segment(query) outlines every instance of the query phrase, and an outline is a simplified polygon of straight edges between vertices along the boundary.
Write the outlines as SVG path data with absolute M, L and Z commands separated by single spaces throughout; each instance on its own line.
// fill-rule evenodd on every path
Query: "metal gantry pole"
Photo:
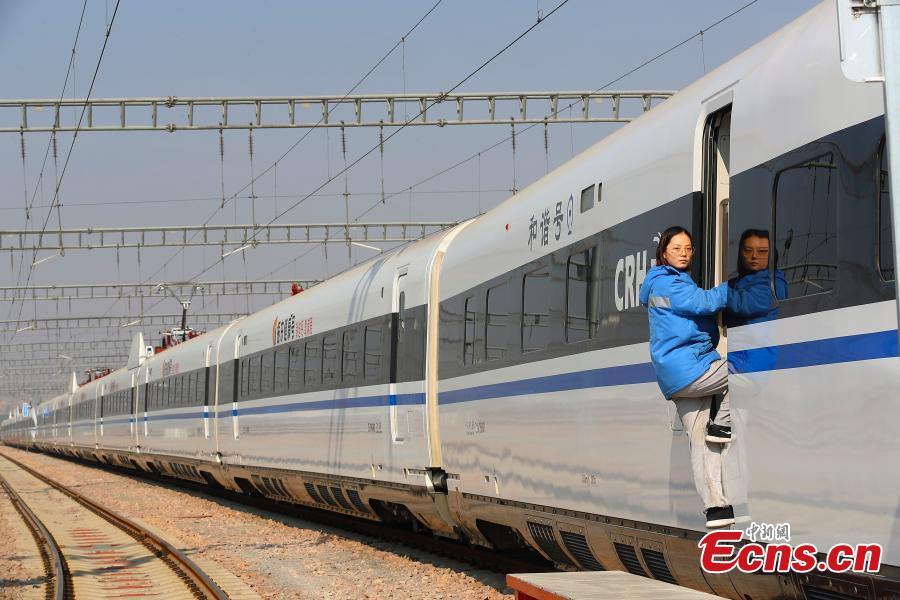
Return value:
M 290 128 L 435 126 L 508 124 L 511 118 L 515 123 L 541 123 L 546 118 L 552 123 L 578 123 L 627 122 L 674 94 L 671 90 L 595 91 L 544 91 L 518 92 L 379 94 L 336 96 L 198 97 L 183 98 L 171 97 L 72 99 L 0 99 L 0 133 L 16 133 L 86 131 L 164 131 Z M 79 129 L 74 121 L 60 121 L 60 115 L 68 115 L 64 107 L 86 108 L 88 119 Z M 254 118 L 229 121 L 229 114 L 241 108 L 254 110 Z M 560 100 L 565 105 L 581 105 L 575 117 L 563 117 L 559 111 Z M 400 106 L 408 106 L 417 117 L 411 120 L 400 118 L 404 113 Z M 49 115 L 49 119 L 36 115 L 28 116 L 29 109 Z M 593 115 L 586 109 L 591 101 L 598 105 Z M 527 113 L 526 108 L 543 105 L 544 110 Z M 624 115 L 620 109 L 623 103 L 634 107 Z M 164 123 L 165 116 L 172 116 L 172 122 Z M 205 123 L 197 114 L 209 116 Z

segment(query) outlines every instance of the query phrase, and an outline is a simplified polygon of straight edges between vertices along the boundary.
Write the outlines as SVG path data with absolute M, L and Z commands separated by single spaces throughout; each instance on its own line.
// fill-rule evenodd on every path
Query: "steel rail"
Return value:
M 169 566 L 187 585 L 198 598 L 206 598 L 220 600 L 227 600 L 227 594 L 195 563 L 184 553 L 163 539 L 123 516 L 113 512 L 83 495 L 51 479 L 4 453 L 0 452 L 3 457 L 36 478 L 64 494 L 120 529 L 139 542 Z
M 64 557 L 56 541 L 44 525 L 4 477 L 0 474 L 0 484 L 23 519 L 35 540 L 38 547 L 47 576 L 45 598 L 56 600 L 66 600 L 73 597 L 71 575 Z

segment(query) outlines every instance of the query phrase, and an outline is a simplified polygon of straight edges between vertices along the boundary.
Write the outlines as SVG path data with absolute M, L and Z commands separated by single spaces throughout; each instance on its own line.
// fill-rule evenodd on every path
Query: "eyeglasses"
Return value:
M 752 257 L 757 256 L 761 257 L 765 257 L 769 255 L 769 248 L 753 248 L 745 247 L 740 249 L 743 256 Z
M 686 247 L 674 246 L 669 246 L 667 252 L 678 255 L 680 254 L 691 255 L 695 250 L 690 246 Z

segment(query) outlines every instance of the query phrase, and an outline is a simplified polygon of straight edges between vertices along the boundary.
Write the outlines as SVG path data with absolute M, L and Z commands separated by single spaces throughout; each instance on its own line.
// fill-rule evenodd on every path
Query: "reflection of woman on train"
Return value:
M 719 338 L 715 315 L 727 305 L 727 284 L 722 284 L 710 290 L 704 290 L 697 286 L 688 272 L 693 253 L 692 236 L 683 227 L 674 226 L 663 232 L 656 253 L 656 264 L 647 274 L 640 291 L 640 303 L 648 306 L 650 333 L 650 352 L 659 385 L 666 398 L 674 401 L 689 440 L 694 482 L 704 504 L 707 527 L 721 527 L 734 523 L 734 510 L 724 495 L 720 444 L 731 440 L 730 411 L 727 393 L 727 363 L 715 350 Z M 710 423 L 710 409 L 715 396 L 721 396 L 722 400 L 714 421 Z
M 736 327 L 771 320 L 777 316 L 777 307 L 772 295 L 771 278 L 769 267 L 770 244 L 768 230 L 748 229 L 742 233 L 739 244 L 738 276 L 728 281 L 729 290 L 726 314 L 726 323 L 728 327 Z M 779 301 L 787 298 L 788 287 L 784 274 L 779 270 L 775 270 L 775 296 Z
M 773 296 L 771 273 L 769 269 L 770 259 L 770 243 L 768 230 L 748 229 L 742 233 L 739 244 L 738 276 L 728 281 L 728 297 L 725 315 L 726 326 L 730 328 L 759 323 L 775 319 L 778 313 L 777 303 Z M 729 356 L 731 372 L 738 374 L 771 370 L 776 363 L 777 355 L 775 348 L 769 346 L 763 332 L 754 337 L 755 342 L 763 344 L 751 352 L 732 352 Z M 783 273 L 776 269 L 774 291 L 776 300 L 785 300 L 788 295 L 788 286 Z

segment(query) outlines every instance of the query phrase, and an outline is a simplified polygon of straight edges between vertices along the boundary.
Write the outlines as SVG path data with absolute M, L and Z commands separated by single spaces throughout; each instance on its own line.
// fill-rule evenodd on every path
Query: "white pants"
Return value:
M 706 428 L 710 418 L 710 411 L 713 399 L 718 395 L 723 396 L 715 421 L 719 425 L 731 426 L 727 389 L 727 361 L 720 359 L 712 364 L 707 372 L 690 385 L 675 393 L 672 398 L 689 440 L 692 468 L 695 485 L 705 508 L 729 506 L 730 502 L 726 498 L 723 487 L 722 444 L 711 444 L 706 441 Z

